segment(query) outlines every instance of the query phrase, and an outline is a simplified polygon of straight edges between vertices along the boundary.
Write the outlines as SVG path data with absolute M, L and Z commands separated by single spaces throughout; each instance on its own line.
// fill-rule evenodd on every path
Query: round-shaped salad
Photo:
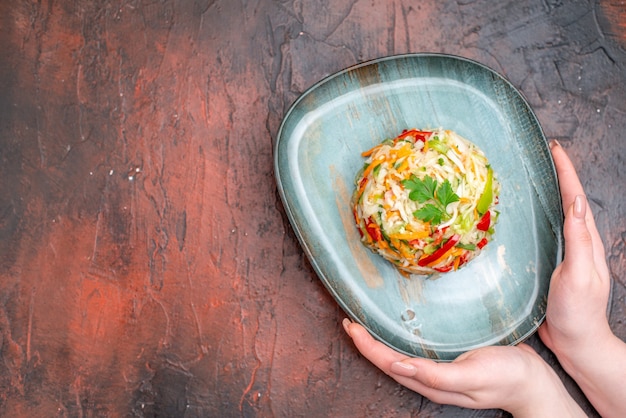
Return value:
M 411 274 L 428 275 L 453 271 L 467 264 L 491 241 L 499 213 L 495 208 L 498 203 L 500 185 L 484 153 L 476 145 L 452 131 L 443 129 L 431 130 L 404 130 L 397 138 L 386 140 L 361 154 L 366 160 L 356 179 L 356 188 L 352 199 L 354 217 L 364 245 L 391 262 L 405 275 Z

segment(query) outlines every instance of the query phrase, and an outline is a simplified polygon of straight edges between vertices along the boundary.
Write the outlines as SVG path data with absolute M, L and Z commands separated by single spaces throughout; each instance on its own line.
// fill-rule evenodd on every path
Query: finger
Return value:
M 465 361 L 461 356 L 456 362 L 448 363 L 438 363 L 431 360 L 419 358 L 413 358 L 397 352 L 371 337 L 367 330 L 359 324 L 344 320 L 343 324 L 355 345 L 362 355 L 379 368 L 388 374 L 414 379 L 422 385 L 431 389 L 456 392 L 474 388 L 476 380 L 467 378 L 473 375 L 472 361 Z
M 575 203 L 576 196 L 585 196 L 584 190 L 578 177 L 574 166 L 567 154 L 557 141 L 552 141 L 550 144 L 552 154 L 557 172 L 564 210 L 566 210 Z M 608 278 L 608 268 L 606 265 L 604 247 L 591 210 L 585 202 L 585 220 L 587 224 L 587 229 L 591 235 L 593 250 L 593 259 L 601 277 Z
M 439 363 L 429 360 L 410 357 L 397 352 L 372 338 L 365 328 L 358 324 L 344 321 L 344 326 L 359 351 L 370 361 L 386 373 L 416 379 L 426 386 L 434 389 L 451 390 L 465 389 L 463 381 L 468 379 L 463 362 L 453 363 Z M 415 374 L 419 367 L 419 375 Z
M 584 190 L 578 177 L 574 166 L 564 150 L 557 141 L 550 142 L 551 150 L 557 173 L 562 200 L 564 208 L 567 208 L 574 203 L 575 196 L 580 195 L 584 195 Z
M 454 363 L 437 363 L 431 360 L 415 358 L 410 358 L 400 362 L 392 363 L 390 376 L 394 378 L 397 382 L 418 393 L 432 401 L 441 404 L 448 404 L 471 408 L 476 407 L 475 400 L 464 391 L 470 392 L 474 389 L 473 385 L 468 389 L 464 389 L 467 385 L 463 384 L 476 373 L 464 374 L 459 375 L 454 371 L 459 367 Z
M 433 361 L 424 359 L 414 359 L 395 351 L 372 338 L 363 326 L 344 319 L 343 326 L 361 354 L 376 366 L 399 383 L 437 403 L 446 404 L 464 405 L 469 406 L 470 399 L 463 394 L 438 389 L 436 376 L 438 372 L 431 367 L 439 365 Z M 422 370 L 426 370 L 427 377 L 421 376 Z M 420 376 L 414 376 L 419 371 Z M 428 380 L 426 384 L 421 381 Z
M 359 352 L 371 362 L 386 373 L 389 374 L 391 365 L 394 362 L 401 361 L 409 357 L 397 352 L 380 342 L 374 339 L 364 327 L 347 319 L 343 319 L 343 324 L 344 328 L 353 341 Z
M 468 377 L 474 374 L 471 370 L 467 370 L 463 361 L 448 363 L 437 363 L 433 361 L 422 359 L 409 358 L 402 363 L 412 366 L 414 371 L 412 377 L 427 387 L 432 389 L 449 392 L 462 392 L 469 389 L 473 389 L 475 385 L 473 381 L 468 384 Z M 399 371 L 394 363 L 392 367 L 392 371 Z
M 584 195 L 579 195 L 574 198 L 574 202 L 567 210 L 564 223 L 565 255 L 563 263 L 563 274 L 567 277 L 579 277 L 584 278 L 588 277 L 594 267 L 593 256 L 593 243 L 591 234 L 588 228 L 585 219 L 587 208 L 587 203 Z
M 471 408 L 482 408 L 489 407 L 481 397 L 482 391 L 490 385 L 490 372 L 483 376 L 482 371 L 487 370 L 488 366 L 474 356 L 479 352 L 469 352 L 450 363 L 438 363 L 431 360 L 419 358 L 409 358 L 403 361 L 404 367 L 412 366 L 411 379 L 408 383 L 397 375 L 392 375 L 399 382 L 421 394 L 434 402 L 442 404 L 451 404 Z M 403 372 L 397 367 L 399 363 L 394 363 L 391 368 L 392 372 Z M 491 348 L 487 347 L 482 350 L 488 350 Z
M 517 350 L 517 348 L 511 347 L 488 346 L 467 352 L 461 355 L 455 360 L 449 363 L 443 362 L 438 363 L 430 360 L 418 358 L 409 358 L 403 362 L 413 365 L 417 370 L 413 378 L 417 379 L 425 385 L 432 388 L 444 391 L 453 392 L 460 392 L 467 393 L 490 383 L 492 375 L 487 371 L 492 369 L 492 359 L 500 357 L 509 350 Z

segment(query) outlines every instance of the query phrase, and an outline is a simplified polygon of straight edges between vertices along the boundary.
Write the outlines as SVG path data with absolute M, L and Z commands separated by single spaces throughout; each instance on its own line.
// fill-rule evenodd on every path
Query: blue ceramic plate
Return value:
M 322 282 L 349 316 L 366 327 L 376 338 L 393 348 L 409 355 L 449 361 L 466 351 L 488 345 L 512 345 L 520 342 L 533 333 L 544 319 L 550 276 L 562 256 L 562 211 L 556 174 L 547 143 L 538 121 L 524 98 L 507 80 L 487 67 L 460 57 L 432 54 L 411 54 L 378 59 L 346 69 L 319 82 L 302 95 L 292 106 L 282 122 L 275 145 L 275 170 L 278 186 L 287 214 L 301 244 Z M 438 127 L 452 130 L 476 144 L 485 152 L 501 183 L 500 212 L 494 239 L 475 260 L 457 271 L 430 278 L 420 276 L 402 277 L 390 263 L 361 245 L 351 211 L 350 202 L 356 174 L 365 161 L 360 154 L 386 138 L 393 138 L 404 129 Z

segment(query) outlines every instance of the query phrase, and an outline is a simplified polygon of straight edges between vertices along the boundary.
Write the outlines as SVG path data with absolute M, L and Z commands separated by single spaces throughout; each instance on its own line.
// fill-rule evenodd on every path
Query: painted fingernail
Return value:
M 402 376 L 409 377 L 414 376 L 418 368 L 410 364 L 402 362 L 395 362 L 391 364 L 390 370 L 394 373 Z
M 348 318 L 344 318 L 342 322 L 342 324 L 346 333 L 351 337 L 350 331 L 349 329 L 351 322 Z
M 555 139 L 551 139 L 553 140 L 549 141 L 549 145 L 550 149 L 554 148 L 556 146 L 560 146 L 560 143 Z
M 584 196 L 580 195 L 575 196 L 573 211 L 574 212 L 574 216 L 581 219 L 585 217 L 586 207 L 586 202 Z

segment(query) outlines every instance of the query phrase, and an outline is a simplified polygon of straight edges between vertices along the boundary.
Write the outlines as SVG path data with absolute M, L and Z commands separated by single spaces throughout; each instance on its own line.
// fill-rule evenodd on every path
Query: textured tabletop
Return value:
M 475 411 L 436 404 L 400 386 L 369 363 L 356 350 L 340 325 L 345 315 L 319 280 L 295 237 L 280 200 L 273 171 L 273 145 L 282 117 L 299 95 L 322 78 L 348 66 L 389 55 L 420 52 L 450 53 L 475 60 L 499 72 L 521 91 L 536 114 L 547 137 L 558 139 L 573 159 L 591 201 L 614 283 L 610 322 L 615 334 L 626 340 L 626 200 L 623 189 L 626 184 L 626 6 L 618 1 L 489 0 L 459 1 L 250 0 L 68 1 L 0 1 L 0 417 L 508 417 L 500 410 Z M 572 394 L 591 417 L 596 413 L 535 335 L 528 341 L 555 368 Z

